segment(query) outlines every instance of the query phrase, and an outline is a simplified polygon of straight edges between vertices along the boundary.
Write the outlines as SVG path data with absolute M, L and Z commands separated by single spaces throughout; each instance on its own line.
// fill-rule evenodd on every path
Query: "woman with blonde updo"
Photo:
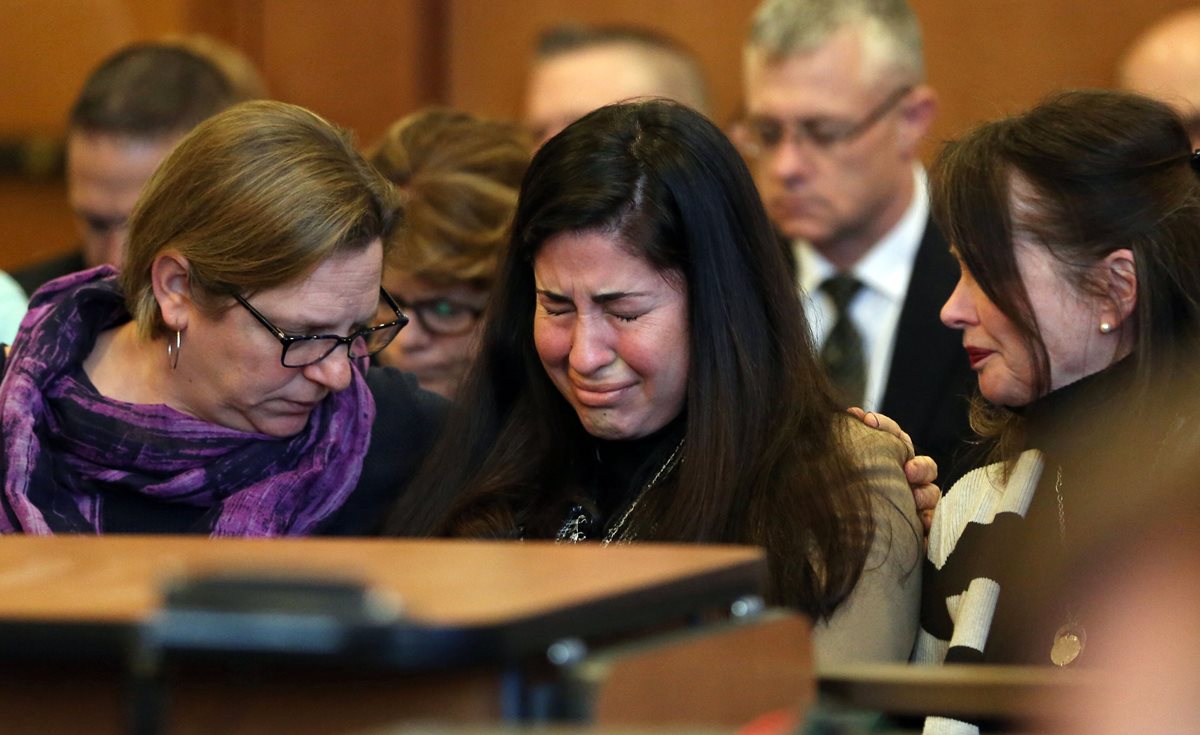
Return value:
M 434 108 L 412 114 L 398 121 L 367 155 L 371 163 L 404 192 L 407 218 L 405 227 L 398 229 L 393 239 L 395 246 L 385 264 L 384 283 L 413 321 L 390 346 L 378 355 L 378 361 L 414 373 L 422 388 L 453 398 L 460 382 L 476 353 L 479 321 L 515 211 L 518 189 L 530 157 L 528 145 L 514 126 L 447 109 Z

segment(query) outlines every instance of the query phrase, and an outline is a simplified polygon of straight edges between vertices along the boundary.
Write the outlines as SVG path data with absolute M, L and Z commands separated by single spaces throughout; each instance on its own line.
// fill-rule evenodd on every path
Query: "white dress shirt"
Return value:
M 866 387 L 863 408 L 872 412 L 880 409 L 894 349 L 896 329 L 912 273 L 914 261 L 926 228 L 929 212 L 928 189 L 925 171 L 917 165 L 914 169 L 914 194 L 909 206 L 897 224 L 852 268 L 851 273 L 863 284 L 850 305 L 850 316 L 863 338 L 863 348 L 867 363 Z M 838 317 L 831 297 L 818 287 L 837 269 L 806 241 L 796 241 L 793 245 L 799 270 L 799 286 L 810 328 L 817 345 L 823 344 Z
M 6 273 L 0 270 L 0 343 L 11 344 L 17 332 L 18 326 L 26 312 L 27 302 L 26 296 L 18 284 Z

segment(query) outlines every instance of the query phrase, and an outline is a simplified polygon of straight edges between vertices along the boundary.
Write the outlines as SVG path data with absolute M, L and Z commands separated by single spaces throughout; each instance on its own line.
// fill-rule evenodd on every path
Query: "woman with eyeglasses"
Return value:
M 38 534 L 140 532 L 254 536 L 366 533 L 422 456 L 440 420 L 443 402 L 397 371 L 367 369 L 367 358 L 385 348 L 407 322 L 397 302 L 381 289 L 383 261 L 401 212 L 394 189 L 356 153 L 346 134 L 301 108 L 276 102 L 248 102 L 202 123 L 180 142 L 147 185 L 132 217 L 125 267 L 119 275 L 106 266 L 65 277 L 40 290 L 4 367 L 0 396 L 3 454 L 0 458 L 0 531 Z
M 377 355 L 377 361 L 415 374 L 421 387 L 452 399 L 478 348 L 478 325 L 516 205 L 517 191 L 530 157 L 528 145 L 514 126 L 447 109 L 433 108 L 404 117 L 368 152 L 368 160 L 403 191 L 407 221 L 394 233 L 395 245 L 385 264 L 383 284 L 398 300 L 412 322 L 391 345 Z

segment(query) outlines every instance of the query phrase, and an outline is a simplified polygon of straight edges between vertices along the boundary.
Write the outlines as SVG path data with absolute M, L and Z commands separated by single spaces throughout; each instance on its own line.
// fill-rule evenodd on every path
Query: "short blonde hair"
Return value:
M 403 192 L 407 222 L 394 233 L 395 247 L 388 260 L 388 266 L 439 285 L 467 283 L 480 288 L 490 288 L 507 239 L 521 181 L 530 159 L 530 146 L 516 126 L 444 108 L 432 108 L 409 115 L 395 123 L 368 153 L 368 160 Z
M 708 85 L 702 64 L 693 52 L 679 41 L 649 28 L 618 24 L 594 26 L 568 23 L 549 28 L 540 34 L 535 51 L 535 62 L 540 63 L 595 49 L 618 49 L 634 55 L 632 62 L 644 67 L 652 74 L 658 88 L 651 96 L 662 96 L 690 106 L 706 115 L 710 115 L 711 109 Z
M 746 54 L 756 54 L 769 63 L 797 54 L 810 53 L 827 43 L 833 35 L 848 27 L 859 31 L 865 54 L 872 62 L 872 73 L 879 75 L 898 76 L 909 84 L 924 82 L 925 72 L 922 35 L 918 19 L 906 0 L 764 0 L 756 10 L 752 20 Z
M 151 283 L 151 268 L 155 257 L 171 247 L 187 259 L 192 297 L 216 310 L 218 298 L 249 294 L 299 280 L 333 255 L 365 247 L 381 238 L 387 251 L 392 230 L 401 215 L 396 190 L 357 153 L 348 134 L 301 107 L 270 100 L 241 103 L 201 123 L 175 147 L 147 184 L 132 215 L 126 257 L 120 280 L 140 336 L 151 337 L 165 329 Z

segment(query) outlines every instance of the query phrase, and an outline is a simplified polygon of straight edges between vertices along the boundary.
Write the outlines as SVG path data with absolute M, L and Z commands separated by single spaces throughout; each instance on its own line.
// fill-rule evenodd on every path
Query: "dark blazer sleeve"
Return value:
M 947 241 L 930 219 L 919 248 L 898 324 L 892 360 L 881 411 L 894 419 L 912 436 L 918 452 L 932 456 L 939 465 L 939 484 L 945 489 L 975 464 L 971 451 L 973 435 L 968 422 L 969 397 L 975 392 L 976 380 L 963 348 L 961 332 L 948 328 L 940 322 L 940 309 L 952 292 L 958 279 L 958 267 L 950 254 Z
M 420 389 L 414 376 L 391 368 L 372 366 L 367 373 L 367 384 L 376 402 L 376 418 L 372 428 L 369 446 L 358 485 L 346 503 L 321 529 L 320 535 L 377 535 L 387 511 L 403 491 L 429 450 L 441 427 L 449 404 L 443 397 Z
M 65 275 L 86 269 L 87 265 L 84 260 L 82 250 L 76 250 L 59 257 L 39 262 L 16 271 L 9 272 L 28 296 L 32 296 L 35 291 L 47 282 Z

